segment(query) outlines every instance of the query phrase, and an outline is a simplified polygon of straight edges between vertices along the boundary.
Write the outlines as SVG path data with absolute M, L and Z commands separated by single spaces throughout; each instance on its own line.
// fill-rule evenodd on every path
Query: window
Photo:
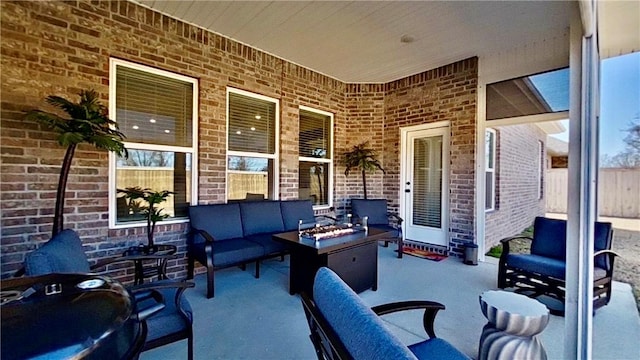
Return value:
M 110 163 L 110 227 L 138 225 L 145 222 L 140 208 L 146 204 L 127 199 L 118 190 L 135 187 L 157 191 L 168 190 L 175 193 L 158 206 L 170 217 L 166 221 L 173 219 L 186 219 L 188 206 L 197 200 L 197 168 L 196 163 L 197 105 L 198 83 L 196 79 L 116 59 L 110 59 L 110 116 L 118 123 L 120 131 L 126 135 L 125 144 L 128 151 L 128 158 L 122 158 L 111 154 Z
M 544 150 L 544 143 L 539 140 L 538 143 L 538 168 L 537 195 L 537 199 L 541 200 L 543 198 L 544 188 L 544 176 L 545 168 L 544 163 L 545 159 Z
M 331 206 L 332 200 L 333 158 L 332 150 L 333 146 L 333 138 L 332 134 L 333 124 L 333 114 L 301 106 L 299 116 L 299 181 L 298 185 L 299 199 L 310 199 L 315 206 Z
M 227 139 L 228 143 L 227 154 L 227 200 L 236 200 L 261 198 L 268 199 L 278 199 L 277 180 L 278 138 L 276 131 L 278 124 L 279 105 L 276 99 L 230 88 L 227 91 L 228 108 L 227 112 L 228 126 Z
M 495 209 L 495 188 L 496 184 L 495 177 L 496 141 L 496 131 L 492 129 L 486 129 L 485 134 L 485 210 L 490 211 Z

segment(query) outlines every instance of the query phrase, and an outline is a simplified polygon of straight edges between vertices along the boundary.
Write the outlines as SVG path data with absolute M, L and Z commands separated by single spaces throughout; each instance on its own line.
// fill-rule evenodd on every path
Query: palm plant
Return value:
M 153 236 L 155 231 L 156 223 L 170 216 L 167 214 L 162 214 L 163 208 L 157 208 L 156 205 L 166 201 L 168 197 L 175 193 L 167 190 L 155 191 L 147 188 L 143 189 L 140 187 L 129 187 L 124 189 L 117 189 L 118 193 L 122 193 L 128 201 L 129 206 L 137 206 L 141 205 L 136 203 L 141 199 L 145 203 L 139 208 L 142 209 L 142 214 L 147 218 L 147 237 L 148 241 L 147 248 L 152 250 L 154 246 Z
M 354 146 L 352 150 L 344 153 L 345 176 L 348 176 L 352 170 L 361 170 L 364 193 L 364 198 L 367 199 L 366 172 L 373 173 L 378 169 L 386 174 L 379 161 L 376 153 L 373 149 L 369 147 L 368 141 Z
M 75 151 L 79 143 L 89 143 L 99 149 L 113 151 L 119 156 L 127 157 L 127 152 L 122 141 L 125 136 L 119 131 L 116 123 L 108 118 L 106 107 L 100 103 L 98 93 L 94 90 L 82 90 L 79 94 L 80 98 L 79 102 L 73 102 L 61 97 L 52 95 L 46 98 L 47 103 L 62 110 L 67 114 L 68 118 L 62 117 L 57 114 L 38 110 L 33 110 L 28 112 L 25 119 L 35 121 L 57 132 L 57 140 L 60 145 L 67 147 L 61 168 L 57 191 L 53 222 L 52 237 L 63 229 L 65 192 L 67 181 Z

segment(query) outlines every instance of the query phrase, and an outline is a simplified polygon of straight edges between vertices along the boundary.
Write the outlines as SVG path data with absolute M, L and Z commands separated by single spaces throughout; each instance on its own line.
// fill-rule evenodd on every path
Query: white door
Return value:
M 404 236 L 408 240 L 448 247 L 448 199 L 449 127 L 423 128 L 413 128 L 402 131 L 403 143 L 402 152 L 402 178 L 403 184 L 402 189 L 404 197 L 402 207 L 405 223 Z

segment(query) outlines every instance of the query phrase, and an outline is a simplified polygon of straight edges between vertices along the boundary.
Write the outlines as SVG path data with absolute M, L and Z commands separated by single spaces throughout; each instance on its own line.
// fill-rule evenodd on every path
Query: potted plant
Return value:
M 132 208 L 135 207 L 141 210 L 140 212 L 147 221 L 147 237 L 148 241 L 145 252 L 154 252 L 155 247 L 153 238 L 157 222 L 166 219 L 170 215 L 161 213 L 164 210 L 155 206 L 167 200 L 168 197 L 174 193 L 167 190 L 156 191 L 146 188 L 144 189 L 140 187 L 129 187 L 124 189 L 117 189 L 118 193 L 124 194 L 124 196 L 128 201 L 128 206 Z
M 97 148 L 115 152 L 119 156 L 127 157 L 127 152 L 122 141 L 125 136 L 118 129 L 116 122 L 108 118 L 106 107 L 100 103 L 98 93 L 94 90 L 83 90 L 79 92 L 80 99 L 77 103 L 58 96 L 51 95 L 46 98 L 47 103 L 64 111 L 69 117 L 62 117 L 58 114 L 39 110 L 30 110 L 25 117 L 26 120 L 32 120 L 44 125 L 58 133 L 57 140 L 59 144 L 67 148 L 62 164 L 58 183 L 53 223 L 52 237 L 63 230 L 65 194 L 67 181 L 74 154 L 78 144 L 83 143 L 91 144 Z
M 361 170 L 364 193 L 364 199 L 367 199 L 366 172 L 374 173 L 378 169 L 385 173 L 386 173 L 377 159 L 377 154 L 373 149 L 369 147 L 368 141 L 355 145 L 351 150 L 344 153 L 345 176 L 348 176 L 352 170 Z

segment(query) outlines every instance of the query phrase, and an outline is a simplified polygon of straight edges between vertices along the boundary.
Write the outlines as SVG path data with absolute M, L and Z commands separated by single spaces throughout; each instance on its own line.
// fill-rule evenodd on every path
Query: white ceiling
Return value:
M 197 1 L 137 0 L 142 4 L 161 12 L 207 29 L 342 81 L 352 83 L 384 83 L 473 56 L 483 56 L 565 32 L 568 27 L 571 2 L 511 1 L 283 1 L 258 2 L 232 1 Z M 404 35 L 414 40 L 409 43 L 400 42 Z M 618 48 L 624 48 L 625 39 Z M 612 16 L 620 16 L 618 11 Z

